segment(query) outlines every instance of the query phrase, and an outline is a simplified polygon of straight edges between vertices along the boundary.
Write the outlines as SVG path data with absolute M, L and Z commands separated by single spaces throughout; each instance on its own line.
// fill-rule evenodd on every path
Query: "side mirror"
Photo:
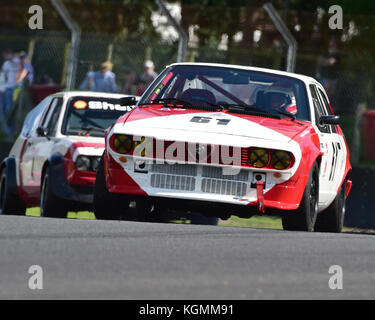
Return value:
M 38 127 L 36 130 L 37 135 L 41 137 L 46 137 L 47 135 L 47 130 L 42 127 Z
M 132 96 L 127 97 L 119 98 L 119 104 L 122 106 L 132 106 L 136 104 L 137 102 L 136 97 Z
M 324 125 L 338 125 L 340 121 L 340 116 L 334 115 L 324 115 L 320 117 L 320 123 Z

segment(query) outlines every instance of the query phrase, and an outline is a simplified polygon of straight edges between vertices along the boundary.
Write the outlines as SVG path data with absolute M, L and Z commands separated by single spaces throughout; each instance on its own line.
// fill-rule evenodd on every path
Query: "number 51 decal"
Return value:
M 195 116 L 189 121 L 199 123 L 207 123 L 211 122 L 212 119 L 213 121 L 213 118 L 209 117 L 205 117 Z M 226 125 L 232 120 L 228 119 L 214 119 L 217 121 L 217 125 Z

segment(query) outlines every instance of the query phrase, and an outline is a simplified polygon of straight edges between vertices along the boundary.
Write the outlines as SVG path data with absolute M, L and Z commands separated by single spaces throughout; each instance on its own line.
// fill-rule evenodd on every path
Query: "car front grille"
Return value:
M 150 172 L 151 174 L 151 187 L 155 188 L 171 190 L 191 191 L 215 194 L 238 196 L 244 196 L 247 191 L 249 179 L 249 172 L 246 170 L 241 170 L 235 175 L 224 175 L 221 167 L 206 166 L 186 164 L 176 164 L 172 165 L 164 164 L 152 164 Z
M 241 182 L 231 181 L 227 180 L 207 179 L 202 179 L 201 187 L 201 191 L 207 193 L 238 196 L 244 196 L 246 193 L 247 186 L 245 183 Z
M 155 173 L 166 174 L 176 175 L 191 176 L 197 176 L 197 165 L 181 164 L 175 164 L 171 165 L 167 164 L 152 164 L 151 171 L 151 172 Z
M 158 174 L 152 174 L 151 177 L 151 187 L 156 188 L 173 190 L 190 191 L 194 191 L 195 189 L 196 180 L 194 177 L 174 175 Z

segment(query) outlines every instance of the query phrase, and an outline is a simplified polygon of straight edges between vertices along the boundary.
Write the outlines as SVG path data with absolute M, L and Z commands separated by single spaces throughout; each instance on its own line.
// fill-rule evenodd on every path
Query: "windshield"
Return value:
M 132 109 L 132 107 L 126 107 L 118 105 L 118 99 L 91 97 L 74 97 L 68 102 L 64 122 L 62 128 L 62 133 L 66 135 L 80 135 L 100 137 L 104 137 L 104 130 L 109 127 L 123 114 Z
M 164 72 L 162 77 L 149 88 L 139 104 L 164 103 L 181 104 L 185 107 L 198 107 L 217 106 L 219 109 L 246 113 L 246 111 L 257 112 L 261 115 L 269 114 L 288 115 L 301 120 L 310 120 L 305 84 L 300 80 L 290 77 L 269 73 L 244 70 L 233 68 L 206 66 L 181 65 L 171 67 Z

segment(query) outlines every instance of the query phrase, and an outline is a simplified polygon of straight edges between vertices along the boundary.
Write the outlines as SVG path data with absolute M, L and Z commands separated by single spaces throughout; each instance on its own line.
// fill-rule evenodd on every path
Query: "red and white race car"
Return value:
M 106 131 L 106 149 L 99 165 L 94 195 L 94 210 L 97 218 L 111 219 L 129 215 L 128 203 L 136 200 L 137 214 L 156 216 L 169 209 L 187 210 L 226 219 L 232 214 L 243 217 L 266 213 L 281 215 L 284 229 L 293 230 L 340 232 L 343 225 L 345 210 L 345 201 L 351 189 L 349 153 L 339 122 L 339 117 L 334 115 L 324 88 L 314 79 L 306 76 L 274 70 L 240 66 L 202 63 L 181 63 L 168 66 L 150 86 L 143 95 L 134 110 L 119 118 L 116 123 Z M 133 104 L 134 98 L 124 98 L 121 105 Z
M 0 165 L 0 214 L 25 214 L 26 208 L 40 206 L 42 216 L 55 217 L 66 217 L 67 211 L 74 211 L 92 209 L 93 193 L 97 167 L 104 150 L 104 130 L 113 124 L 117 118 L 133 108 L 134 106 L 122 106 L 118 105 L 118 100 L 126 95 L 76 91 L 78 92 L 61 92 L 48 96 L 27 115 L 21 132 L 14 144 L 9 155 Z

